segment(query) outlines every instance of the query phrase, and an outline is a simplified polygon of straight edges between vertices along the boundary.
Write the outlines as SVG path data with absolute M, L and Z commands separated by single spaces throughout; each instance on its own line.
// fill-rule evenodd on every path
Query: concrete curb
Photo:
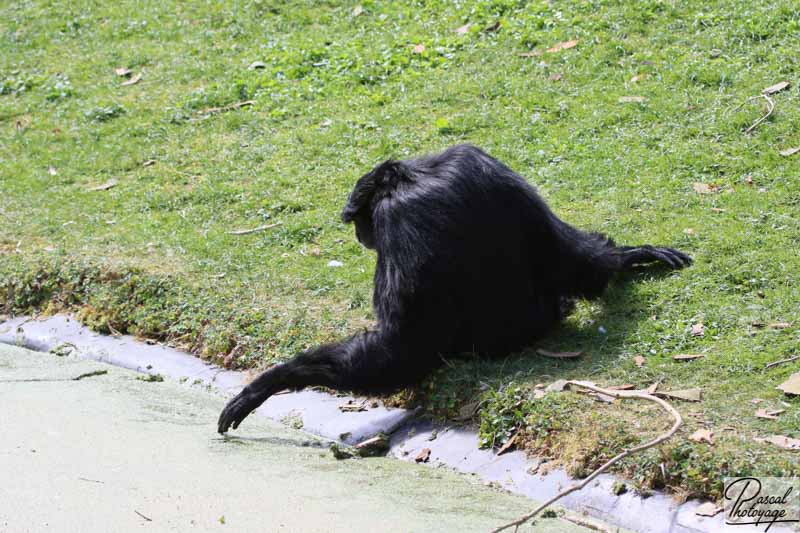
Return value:
M 361 404 L 363 400 L 348 396 L 336 396 L 316 391 L 301 391 L 274 396 L 257 410 L 258 414 L 277 420 L 302 420 L 302 429 L 325 438 L 355 444 L 380 432 L 392 434 L 390 454 L 400 460 L 413 461 L 423 448 L 431 449 L 429 465 L 450 467 L 459 471 L 476 475 L 488 483 L 494 483 L 510 491 L 543 502 L 572 481 L 563 470 L 553 469 L 545 475 L 528 473 L 538 462 L 518 450 L 498 457 L 494 451 L 479 449 L 477 432 L 470 429 L 435 425 L 426 420 L 414 419 L 414 412 L 377 405 L 364 405 L 366 411 L 342 412 L 338 407 L 349 402 Z M 77 357 L 95 360 L 150 374 L 158 374 L 193 385 L 203 385 L 230 395 L 240 391 L 245 379 L 245 372 L 229 371 L 172 348 L 140 342 L 129 336 L 110 337 L 97 334 L 67 316 L 57 315 L 40 320 L 21 316 L 0 324 L 0 343 L 14 344 L 38 351 L 50 351 L 56 348 L 72 349 Z M 680 504 L 662 493 L 644 498 L 630 492 L 615 497 L 610 490 L 616 479 L 610 475 L 602 475 L 588 487 L 561 500 L 559 504 L 581 515 L 589 516 L 628 530 L 644 533 L 695 533 L 716 532 L 725 528 L 722 513 L 713 518 L 697 516 L 694 512 L 702 502 L 692 501 Z M 737 525 L 737 533 L 757 530 Z M 789 531 L 775 527 L 772 531 Z

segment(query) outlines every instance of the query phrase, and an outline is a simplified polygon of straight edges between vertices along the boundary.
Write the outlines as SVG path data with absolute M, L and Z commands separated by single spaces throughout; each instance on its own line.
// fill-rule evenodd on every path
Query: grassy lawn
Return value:
M 775 388 L 800 368 L 799 360 L 765 369 L 765 364 L 797 354 L 800 337 L 800 182 L 800 155 L 780 155 L 799 144 L 800 12 L 790 0 L 664 1 L 413 1 L 356 3 L 259 0 L 234 2 L 6 1 L 0 8 L 0 311 L 7 313 L 73 311 L 99 331 L 131 333 L 170 342 L 232 367 L 268 366 L 316 343 L 341 337 L 369 325 L 373 257 L 338 218 L 353 181 L 379 161 L 435 151 L 465 140 L 479 145 L 532 181 L 560 216 L 578 226 L 603 231 L 625 244 L 651 243 L 672 246 L 693 254 L 695 265 L 686 271 L 638 274 L 616 281 L 603 301 L 582 304 L 566 324 L 538 348 L 584 352 L 580 359 L 556 362 L 529 352 L 494 361 L 454 360 L 420 387 L 394 397 L 397 402 L 418 402 L 440 417 L 469 411 L 478 393 L 483 400 L 475 417 L 488 444 L 500 445 L 517 429 L 520 443 L 580 473 L 669 424 L 646 405 L 601 403 L 569 392 L 534 401 L 533 386 L 563 378 L 589 379 L 601 385 L 659 385 L 662 390 L 702 388 L 702 402 L 676 402 L 688 421 L 674 441 L 629 460 L 621 467 L 637 488 L 667 487 L 681 494 L 718 495 L 723 475 L 797 473 L 798 455 L 753 439 L 773 434 L 800 437 L 800 402 Z M 766 98 L 747 99 L 786 79 L 792 86 L 773 95 L 774 112 L 746 134 L 745 130 L 766 112 Z M 713 445 L 688 439 L 699 427 L 714 430 Z M 759 408 L 785 411 L 773 420 L 754 417 Z M 672 360 L 684 353 L 706 355 L 689 363 Z M 572 39 L 577 45 L 548 53 L 549 48 Z M 244 236 L 229 232 L 279 224 Z M 702 337 L 691 333 L 696 324 L 705 326 Z

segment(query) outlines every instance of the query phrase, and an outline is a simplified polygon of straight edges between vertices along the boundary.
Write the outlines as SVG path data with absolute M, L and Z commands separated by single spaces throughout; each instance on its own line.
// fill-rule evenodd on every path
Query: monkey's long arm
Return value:
M 323 386 L 369 394 L 388 393 L 416 382 L 432 370 L 425 362 L 435 363 L 440 359 L 433 357 L 410 359 L 412 346 L 400 341 L 398 335 L 377 331 L 369 331 L 337 343 L 321 346 L 302 353 L 286 363 L 278 365 L 262 373 L 227 404 L 219 417 L 218 433 L 226 433 L 231 427 L 235 430 L 245 418 L 271 396 L 283 390 L 298 390 L 311 386 Z

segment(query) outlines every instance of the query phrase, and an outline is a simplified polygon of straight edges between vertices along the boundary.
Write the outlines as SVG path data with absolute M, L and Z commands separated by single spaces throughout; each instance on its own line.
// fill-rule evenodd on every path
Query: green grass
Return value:
M 477 144 L 530 179 L 562 217 L 578 226 L 606 232 L 620 242 L 666 244 L 691 252 L 697 263 L 682 272 L 639 274 L 615 283 L 603 301 L 586 304 L 541 347 L 585 352 L 579 361 L 550 361 L 526 352 L 497 361 L 456 360 L 407 396 L 439 414 L 453 413 L 481 390 L 488 405 L 479 415 L 487 437 L 506 439 L 510 428 L 527 430 L 531 447 L 586 467 L 641 435 L 629 413 L 642 410 L 645 428 L 653 418 L 647 408 L 565 404 L 552 431 L 542 427 L 545 417 L 496 415 L 504 403 L 521 401 L 504 391 L 519 389 L 531 411 L 530 386 L 560 378 L 590 379 L 598 383 L 648 385 L 659 379 L 663 389 L 704 388 L 703 403 L 677 405 L 686 414 L 700 411 L 717 434 L 714 446 L 686 441 L 701 419 L 687 416 L 687 427 L 673 443 L 628 462 L 624 469 L 643 486 L 667 486 L 684 493 L 716 495 L 723 473 L 796 473 L 797 456 L 752 440 L 773 433 L 800 438 L 799 404 L 774 388 L 799 367 L 797 362 L 764 370 L 764 364 L 797 353 L 800 256 L 800 154 L 783 158 L 779 151 L 800 145 L 797 73 L 800 62 L 800 14 L 792 2 L 757 0 L 689 2 L 564 1 L 364 2 L 357 16 L 355 3 L 282 1 L 219 2 L 119 2 L 114 3 L 39 1 L 6 2 L 0 9 L 0 304 L 6 313 L 71 309 L 98 330 L 130 332 L 180 345 L 232 367 L 264 366 L 316 343 L 341 337 L 369 324 L 373 255 L 359 246 L 338 215 L 354 180 L 382 159 L 431 152 L 465 140 Z M 764 112 L 762 99 L 739 105 L 784 78 L 793 86 L 773 96 L 776 111 L 749 135 L 743 131 Z M 774 421 L 755 419 L 752 397 L 787 411 Z M 577 47 L 528 58 L 518 54 L 578 38 Z M 139 83 L 123 87 L 118 66 L 142 75 Z M 273 229 L 238 237 L 228 232 L 278 222 Z M 755 329 L 752 322 L 793 322 L 787 330 Z M 705 359 L 677 364 L 673 354 L 703 352 Z M 217 112 L 208 110 L 250 100 L 253 105 Z M 705 323 L 705 336 L 691 337 L 692 323 Z M 697 194 L 694 182 L 711 184 L 716 192 Z M 619 102 L 623 96 L 642 96 L 644 102 Z M 647 356 L 643 368 L 633 364 L 635 354 Z M 107 190 L 89 190 L 113 180 L 117 185 Z M 582 449 L 566 445 L 580 436 Z M 453 29 L 472 24 L 464 36 Z

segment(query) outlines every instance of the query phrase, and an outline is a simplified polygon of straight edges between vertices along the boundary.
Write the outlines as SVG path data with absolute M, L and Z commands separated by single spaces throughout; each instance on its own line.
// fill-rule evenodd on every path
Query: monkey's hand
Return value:
M 221 413 L 218 422 L 218 432 L 222 434 L 226 433 L 229 428 L 237 429 L 240 423 L 264 401 L 260 396 L 251 392 L 246 386 L 238 395 L 231 399 Z

